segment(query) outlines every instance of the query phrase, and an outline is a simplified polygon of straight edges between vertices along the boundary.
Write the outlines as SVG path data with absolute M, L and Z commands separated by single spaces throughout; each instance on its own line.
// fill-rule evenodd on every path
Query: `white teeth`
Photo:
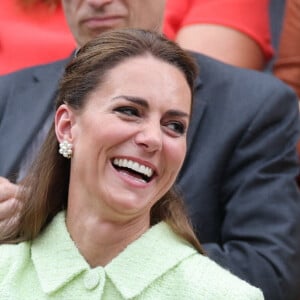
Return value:
M 119 159 L 115 158 L 113 162 L 114 164 L 120 167 L 125 167 L 133 170 L 137 172 L 147 176 L 147 177 L 151 177 L 153 174 L 153 170 L 150 168 L 146 166 L 130 160 L 124 159 Z

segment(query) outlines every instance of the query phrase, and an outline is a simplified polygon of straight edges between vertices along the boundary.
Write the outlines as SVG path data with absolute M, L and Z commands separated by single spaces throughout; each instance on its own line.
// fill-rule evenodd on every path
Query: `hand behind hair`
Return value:
M 9 232 L 14 225 L 17 221 L 19 216 L 18 213 L 20 209 L 21 205 L 20 201 L 16 198 L 19 188 L 19 186 L 10 182 L 6 178 L 0 177 L 0 240 L 5 236 L 7 232 Z

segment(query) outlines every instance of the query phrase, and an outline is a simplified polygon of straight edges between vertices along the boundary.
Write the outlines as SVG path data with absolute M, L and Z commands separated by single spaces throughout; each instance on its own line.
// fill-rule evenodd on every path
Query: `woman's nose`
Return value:
M 135 139 L 136 144 L 143 147 L 146 151 L 151 152 L 157 151 L 161 150 L 162 146 L 162 141 L 163 135 L 162 137 L 161 125 L 153 122 L 147 124 L 146 125 L 144 124 L 141 130 L 136 134 Z

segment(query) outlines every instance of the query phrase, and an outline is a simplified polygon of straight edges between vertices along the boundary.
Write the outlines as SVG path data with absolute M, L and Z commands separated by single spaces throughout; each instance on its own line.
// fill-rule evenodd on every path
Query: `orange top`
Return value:
M 259 44 L 267 60 L 271 58 L 273 54 L 269 21 L 269 14 L 268 10 L 269 0 L 167 0 L 165 16 L 164 32 L 170 39 L 174 39 L 181 27 L 194 24 L 217 24 L 227 26 L 237 30 L 247 35 Z
M 50 11 L 46 6 L 42 5 L 36 7 L 32 10 L 26 11 L 19 7 L 16 0 L 0 0 L 0 75 L 25 67 L 43 63 L 51 62 L 68 56 L 74 49 L 76 45 L 71 33 L 66 23 L 61 5 L 55 11 Z M 272 56 L 272 49 L 269 29 L 268 4 L 268 0 L 245 0 L 241 1 L 235 0 L 167 0 L 164 31 L 169 38 L 174 39 L 177 32 L 182 26 L 198 23 L 220 24 L 234 28 L 246 34 L 254 39 L 261 47 L 267 59 Z
M 45 5 L 38 6 L 31 10 L 24 10 L 18 5 L 16 0 L 0 0 L 0 74 L 4 74 L 21 68 L 38 64 L 51 62 L 66 57 L 71 54 L 75 47 L 75 42 L 67 25 L 65 19 L 61 6 L 51 12 Z

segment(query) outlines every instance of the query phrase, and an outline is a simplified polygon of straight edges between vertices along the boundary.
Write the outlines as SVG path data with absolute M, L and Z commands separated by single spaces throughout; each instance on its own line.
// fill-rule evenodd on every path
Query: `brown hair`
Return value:
M 150 55 L 174 66 L 182 72 L 193 94 L 194 81 L 197 74 L 197 68 L 193 58 L 178 46 L 161 35 L 149 31 L 133 29 L 125 29 L 103 33 L 100 37 L 89 42 L 79 50 L 75 58 L 67 66 L 59 87 L 56 103 L 56 108 L 65 103 L 75 110 L 80 110 L 84 107 L 88 94 L 100 86 L 105 79 L 106 73 L 125 60 L 137 56 Z M 53 125 L 36 162 L 25 181 L 25 187 L 22 197 L 25 198 L 20 222 L 14 232 L 7 239 L 11 241 L 29 240 L 35 238 L 39 233 L 52 219 L 57 213 L 67 207 L 70 166 L 70 160 L 66 159 L 58 153 L 58 143 Z M 152 207 L 150 219 L 152 225 L 163 220 L 167 222 L 177 234 L 194 246 L 199 252 L 203 252 L 186 215 L 183 202 L 177 193 L 172 189 Z

